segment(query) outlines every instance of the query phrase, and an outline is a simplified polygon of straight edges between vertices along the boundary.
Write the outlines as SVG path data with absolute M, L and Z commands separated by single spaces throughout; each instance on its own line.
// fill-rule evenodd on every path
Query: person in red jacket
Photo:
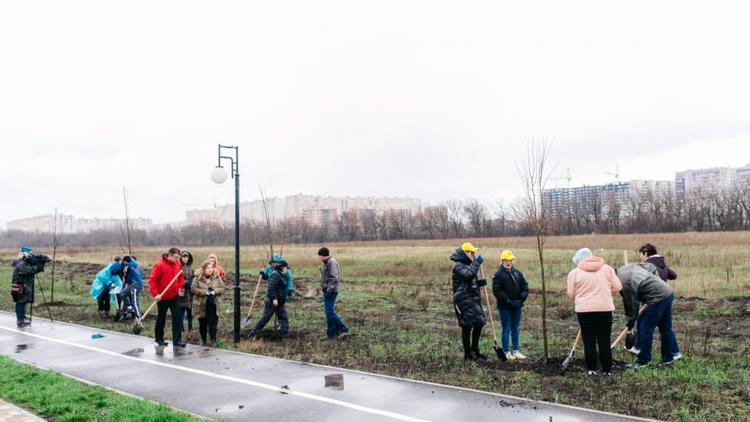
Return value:
M 167 344 L 164 340 L 164 330 L 167 310 L 171 312 L 173 347 L 178 348 L 185 348 L 186 344 L 181 341 L 182 321 L 180 321 L 179 301 L 178 294 L 184 287 L 184 276 L 181 272 L 182 268 L 180 262 L 180 250 L 173 247 L 166 253 L 162 255 L 162 259 L 152 267 L 148 284 L 152 296 L 157 303 L 158 312 L 155 327 L 155 340 L 158 346 L 166 346 Z M 177 280 L 167 289 L 169 284 L 177 274 Z

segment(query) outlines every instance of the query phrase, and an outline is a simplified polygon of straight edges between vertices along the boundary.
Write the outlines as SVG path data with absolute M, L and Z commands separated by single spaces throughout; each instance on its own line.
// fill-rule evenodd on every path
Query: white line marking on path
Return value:
M 292 390 L 285 389 L 268 384 L 258 382 L 214 373 L 197 369 L 175 365 L 167 363 L 143 359 L 89 346 L 79 344 L 27 332 L 7 327 L 0 326 L 0 329 L 40 339 L 104 354 L 138 362 L 174 369 L 227 381 L 238 383 L 290 395 L 326 403 L 367 413 L 386 417 L 398 420 L 410 422 L 427 422 L 426 420 L 379 409 L 372 408 L 351 403 L 344 401 Z

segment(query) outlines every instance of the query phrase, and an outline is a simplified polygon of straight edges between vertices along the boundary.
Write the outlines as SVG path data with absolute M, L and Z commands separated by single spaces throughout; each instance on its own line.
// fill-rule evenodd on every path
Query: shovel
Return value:
M 483 289 L 488 311 L 490 322 L 492 332 L 494 340 L 493 348 L 495 351 L 499 360 L 504 362 L 507 361 L 507 357 L 505 353 L 498 343 L 497 334 L 494 322 L 493 311 L 490 303 L 489 296 L 487 292 L 487 288 L 486 285 Z M 480 265 L 479 272 L 480 279 L 484 279 L 484 275 L 482 267 Z
M 611 350 L 614 350 L 619 343 L 627 336 L 629 330 L 626 326 L 611 345 Z M 646 304 L 641 307 L 638 314 L 638 318 L 642 314 L 647 307 L 648 305 Z
M 142 315 L 141 317 L 136 319 L 132 328 L 132 332 L 137 335 L 142 331 L 143 327 L 142 322 L 148 314 L 159 301 L 154 301 L 147 309 Z M 165 293 L 174 283 L 177 279 L 183 272 L 181 269 L 173 278 L 165 288 L 160 294 L 161 295 Z
M 571 350 L 570 352 L 561 365 L 561 374 L 564 373 L 572 361 L 574 357 L 577 346 L 581 339 L 581 330 L 579 329 L 575 340 Z
M 247 315 L 244 320 L 243 327 L 247 325 L 250 321 L 251 315 L 255 301 L 259 288 L 262 279 L 262 275 L 259 275 L 255 290 L 252 299 L 251 303 L 250 308 Z M 282 243 L 282 247 L 283 249 L 283 245 Z

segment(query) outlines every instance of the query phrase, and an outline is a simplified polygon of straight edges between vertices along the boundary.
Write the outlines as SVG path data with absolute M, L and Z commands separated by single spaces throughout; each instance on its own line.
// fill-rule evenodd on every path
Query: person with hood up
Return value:
M 120 257 L 115 257 L 113 261 L 98 273 L 92 283 L 90 294 L 93 299 L 97 301 L 98 307 L 98 313 L 101 318 L 110 318 L 109 312 L 112 300 L 118 304 L 118 299 L 116 291 L 123 286 L 121 278 L 124 274 L 123 273 Z
M 589 378 L 597 376 L 597 347 L 598 349 L 598 360 L 605 376 L 611 376 L 612 370 L 612 354 L 610 346 L 611 334 L 614 306 L 612 295 L 622 290 L 622 285 L 613 268 L 606 264 L 603 258 L 594 256 L 589 248 L 582 248 L 576 252 L 572 259 L 576 267 L 567 275 L 567 293 L 570 298 L 575 301 L 575 311 L 579 322 L 581 335 L 583 340 L 586 365 Z
M 478 277 L 480 267 L 484 260 L 481 255 L 475 255 L 480 250 L 472 244 L 467 242 L 456 248 L 450 257 L 453 262 L 452 273 L 452 286 L 454 310 L 462 331 L 462 343 L 464 351 L 464 359 L 474 361 L 481 359 L 486 360 L 486 356 L 479 352 L 479 341 L 482 329 L 486 322 L 484 313 L 481 304 L 481 298 L 480 289 L 487 284 L 486 280 Z
M 193 295 L 191 291 L 191 287 L 195 272 L 192 266 L 193 262 L 193 255 L 188 251 L 182 251 L 180 261 L 182 268 L 185 281 L 183 288 L 178 293 L 178 299 L 180 310 L 180 324 L 184 326 L 184 321 L 187 317 L 188 327 L 188 336 L 193 329 L 193 316 L 192 309 Z
M 677 280 L 677 273 L 666 265 L 665 258 L 657 253 L 656 247 L 650 243 L 646 243 L 638 249 L 638 251 L 641 261 L 652 264 L 656 268 L 657 274 L 663 281 L 673 280 Z
M 266 294 L 264 301 L 264 310 L 260 319 L 254 327 L 245 337 L 252 339 L 258 337 L 265 326 L 274 314 L 278 317 L 279 325 L 279 330 L 283 336 L 288 335 L 289 329 L 289 325 L 288 318 L 285 306 L 287 289 L 286 282 L 284 275 L 288 268 L 288 264 L 284 259 L 274 263 L 274 270 L 268 280 Z
M 270 277 L 274 270 L 274 265 L 282 260 L 278 254 L 274 254 L 268 264 L 260 273 L 261 278 L 267 281 Z M 293 277 L 292 270 L 288 267 L 284 273 L 287 285 L 287 300 L 290 300 L 294 292 Z
M 120 293 L 120 297 L 123 303 L 123 307 L 126 313 L 126 318 L 130 318 L 132 312 L 133 319 L 141 317 L 140 306 L 140 293 L 143 288 L 143 275 L 139 264 L 134 256 L 125 255 L 122 259 L 121 263 L 125 274 L 124 279 L 124 285 L 123 289 Z
M 23 246 L 21 249 L 17 259 L 12 263 L 13 269 L 11 288 L 11 295 L 15 305 L 15 311 L 17 319 L 17 327 L 21 328 L 26 327 L 31 325 L 31 319 L 26 316 L 26 305 L 34 302 L 34 282 L 36 274 L 44 271 L 44 264 L 34 264 L 30 257 L 32 250 L 29 246 Z
M 155 325 L 155 340 L 157 347 L 163 347 L 168 344 L 164 341 L 164 330 L 167 311 L 171 313 L 173 348 L 185 348 L 186 344 L 181 341 L 182 327 L 179 308 L 178 293 L 184 288 L 184 276 L 180 262 L 181 254 L 179 248 L 171 247 L 167 253 L 162 254 L 161 260 L 153 265 L 148 282 L 149 289 L 152 296 L 157 303 L 157 317 Z M 173 278 L 175 282 L 167 289 Z
M 661 360 L 660 365 L 669 365 L 682 357 L 672 325 L 672 303 L 674 299 L 673 288 L 662 280 L 652 271 L 653 267 L 647 263 L 627 264 L 617 270 L 617 274 L 621 281 L 623 287 L 621 292 L 626 316 L 628 319 L 627 326 L 629 330 L 633 330 L 637 320 L 638 333 L 634 346 L 627 350 L 637 356 L 636 362 L 629 367 L 635 369 L 648 365 L 652 357 L 652 344 L 654 331 L 658 326 L 661 337 Z M 638 318 L 640 303 L 647 307 Z
M 501 264 L 494 275 L 492 289 L 495 297 L 502 326 L 501 339 L 503 349 L 508 359 L 527 359 L 524 355 L 519 352 L 519 344 L 520 324 L 523 305 L 529 294 L 528 284 L 523 275 L 514 265 L 515 257 L 509 249 L 501 252 Z M 509 347 L 509 337 L 512 337 L 512 353 Z
M 207 258 L 209 262 L 211 262 L 214 267 L 214 269 L 222 280 L 222 281 L 226 282 L 226 275 L 224 270 L 222 266 L 218 264 L 217 255 L 214 253 L 209 253 Z
M 193 300 L 193 308 L 198 319 L 199 325 L 199 331 L 201 339 L 201 346 L 206 346 L 215 347 L 217 338 L 217 328 L 222 295 L 225 289 L 224 283 L 218 275 L 213 266 L 209 261 L 204 261 L 196 272 L 194 279 L 191 285 L 191 289 Z M 207 342 L 207 338 L 210 338 L 210 343 Z

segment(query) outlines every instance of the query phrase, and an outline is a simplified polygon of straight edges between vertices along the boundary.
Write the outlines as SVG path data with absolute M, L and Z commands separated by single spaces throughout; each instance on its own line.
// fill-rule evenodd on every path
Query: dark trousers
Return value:
M 157 303 L 157 319 L 155 325 L 155 341 L 160 344 L 164 342 L 164 329 L 166 322 L 166 315 L 168 309 L 170 311 L 172 323 L 172 334 L 173 344 L 181 343 L 181 333 L 182 325 L 179 318 L 180 316 L 179 303 L 177 297 L 170 300 L 163 300 Z
M 580 325 L 582 338 L 584 343 L 584 347 L 586 366 L 588 370 L 593 371 L 597 369 L 597 359 L 601 365 L 603 372 L 612 372 L 612 354 L 610 346 L 611 334 L 613 317 L 611 312 L 587 312 L 576 314 Z M 598 348 L 598 357 L 597 354 L 597 346 Z
M 465 354 L 465 356 L 469 356 L 471 352 L 479 355 L 479 339 L 480 339 L 483 326 L 462 326 L 462 342 Z
M 188 326 L 188 330 L 192 330 L 193 328 L 193 318 L 192 309 L 189 307 L 180 306 L 180 324 L 183 325 L 183 329 L 184 327 L 184 322 L 185 318 L 187 318 Z
M 16 303 L 15 306 L 15 311 L 17 318 L 17 322 L 22 322 L 25 320 L 26 316 L 25 311 L 26 313 L 26 304 L 24 303 Z
M 103 311 L 109 313 L 110 309 L 110 288 L 106 287 L 100 294 L 97 298 L 98 310 Z
M 338 293 L 334 292 L 324 292 L 324 308 L 327 324 L 327 337 L 333 337 L 341 333 L 349 333 L 349 328 L 344 323 L 336 311 L 335 307 Z
M 260 319 L 253 329 L 251 335 L 259 334 L 274 314 L 278 317 L 280 327 L 279 330 L 284 335 L 288 334 L 289 328 L 289 323 L 284 301 L 278 301 L 278 306 L 274 307 L 271 299 L 266 298 L 264 302 L 265 304 L 263 313 Z
M 211 341 L 215 343 L 217 336 L 217 329 L 218 321 L 216 305 L 207 301 L 205 308 L 206 316 L 203 318 L 198 318 L 200 336 L 203 343 L 207 343 L 207 335 L 210 336 Z
M 636 348 L 640 349 L 637 362 L 644 365 L 649 363 L 652 357 L 652 344 L 654 331 L 658 326 L 661 337 L 661 361 L 666 362 L 671 361 L 674 355 L 679 353 L 679 348 L 672 325 L 672 304 L 675 296 L 671 293 L 670 296 L 657 303 L 648 306 L 641 316 L 638 321 L 638 335 L 636 343 Z

